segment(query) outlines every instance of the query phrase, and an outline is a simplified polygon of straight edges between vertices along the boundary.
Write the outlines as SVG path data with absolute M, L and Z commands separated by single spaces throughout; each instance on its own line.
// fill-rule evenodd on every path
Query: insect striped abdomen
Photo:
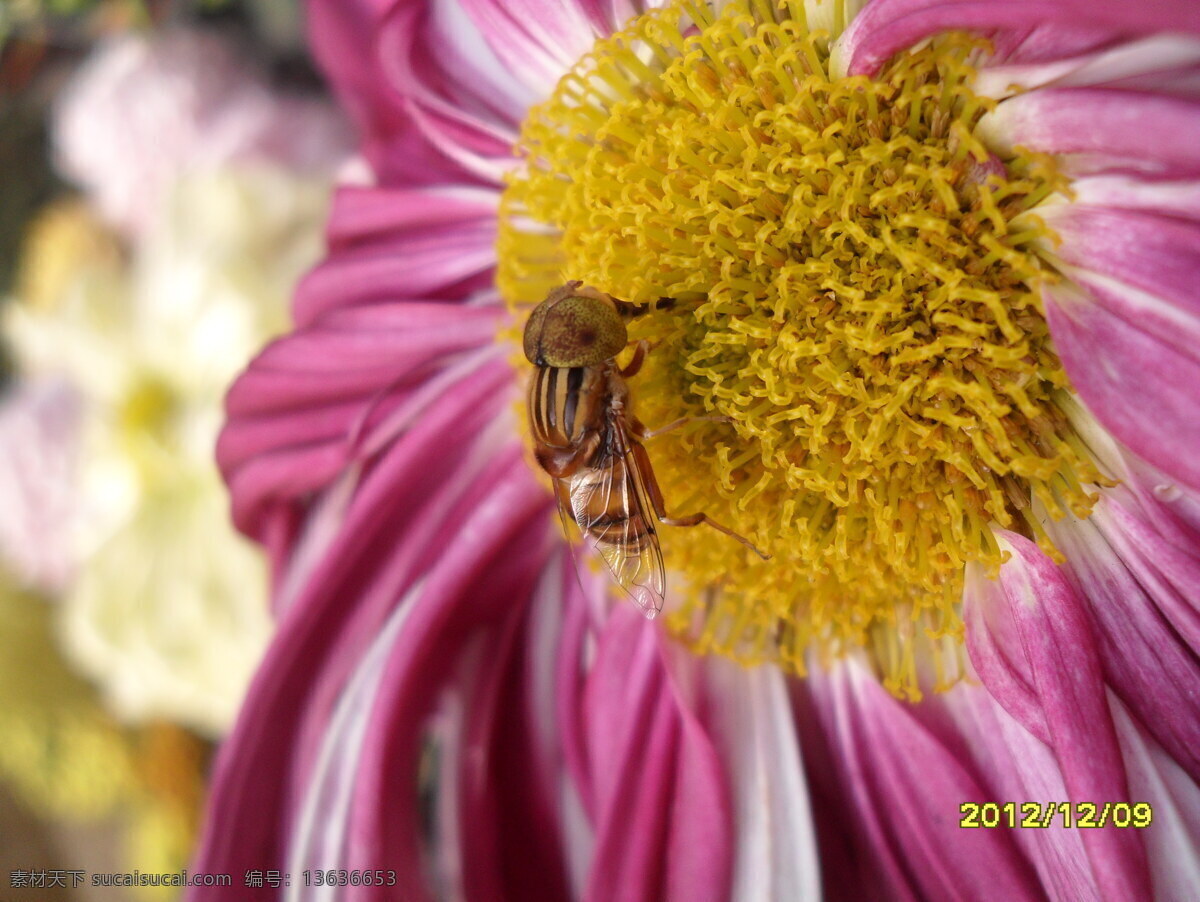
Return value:
M 536 370 L 530 385 L 529 405 L 531 428 L 536 442 L 555 448 L 565 448 L 579 445 L 586 434 L 603 428 L 604 401 L 603 394 L 605 382 L 595 367 L 544 367 Z

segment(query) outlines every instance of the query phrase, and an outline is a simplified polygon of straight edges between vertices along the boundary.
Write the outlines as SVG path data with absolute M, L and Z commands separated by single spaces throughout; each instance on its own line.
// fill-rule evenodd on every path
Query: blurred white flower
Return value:
M 57 128 L 61 157 L 95 204 L 132 239 L 127 260 L 98 266 L 86 242 L 72 241 L 90 214 L 78 206 L 52 214 L 29 250 L 31 275 L 4 316 L 25 385 L 0 417 L 0 457 L 26 464 L 0 485 L 0 546 L 21 577 L 44 587 L 63 587 L 61 610 L 67 654 L 97 684 L 120 715 L 134 722 L 162 716 L 213 736 L 228 728 L 271 629 L 262 556 L 233 531 L 213 456 L 224 394 L 231 380 L 266 339 L 287 327 L 286 302 L 297 277 L 317 256 L 331 173 L 343 158 L 340 120 L 312 102 L 285 100 L 268 90 L 229 48 L 211 36 L 174 34 L 155 44 L 129 37 L 101 51 L 67 90 Z M 46 413 L 47 379 L 76 404 L 75 419 L 60 424 Z
M 0 499 L 6 514 L 0 517 L 0 549 L 25 582 L 44 592 L 57 593 L 65 588 L 75 568 L 74 542 L 62 539 L 76 530 L 79 511 L 73 483 L 78 464 L 78 434 L 80 422 L 80 400 L 74 387 L 62 379 L 48 379 L 21 385 L 0 404 Z
M 214 33 L 181 30 L 152 37 L 125 33 L 100 46 L 58 97 L 53 126 L 58 166 L 65 176 L 83 187 L 106 219 L 133 236 L 151 227 L 161 207 L 161 196 L 182 173 L 216 169 L 233 162 L 265 162 L 300 174 L 319 175 L 347 154 L 346 126 L 332 107 L 313 99 L 271 89 L 255 66 L 231 42 Z

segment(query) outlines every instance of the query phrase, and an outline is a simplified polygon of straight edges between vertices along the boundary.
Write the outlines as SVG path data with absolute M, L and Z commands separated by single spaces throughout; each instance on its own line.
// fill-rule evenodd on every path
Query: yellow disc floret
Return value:
M 772 657 L 799 671 L 809 643 L 874 645 L 893 686 L 916 686 L 912 638 L 954 635 L 966 564 L 977 561 L 994 572 L 1002 560 L 992 526 L 1020 529 L 1050 545 L 1027 510 L 1035 497 L 1053 514 L 1087 515 L 1091 501 L 1081 484 L 1101 479 L 1055 401 L 1067 385 L 1040 308 L 1037 285 L 1055 275 L 1036 254 L 1047 232 L 1028 211 L 1060 186 L 1050 162 L 1024 154 L 1000 160 L 975 137 L 973 127 L 991 103 L 971 93 L 972 60 L 987 49 L 977 40 L 952 35 L 896 58 L 874 79 L 830 75 L 828 37 L 806 26 L 802 4 L 732 3 L 719 16 L 703 6 L 679 5 L 648 14 L 597 47 L 528 118 L 518 147 L 526 163 L 511 179 L 502 204 L 499 285 L 515 309 L 534 303 L 569 277 L 636 304 L 675 299 L 630 323 L 629 337 L 654 342 L 644 370 L 631 385 L 639 417 L 651 427 L 689 415 L 711 417 L 654 441 L 648 450 L 672 511 L 705 510 L 774 555 L 767 564 L 702 530 L 666 530 L 662 536 L 668 567 L 691 580 L 671 623 L 699 646 L 750 660 Z

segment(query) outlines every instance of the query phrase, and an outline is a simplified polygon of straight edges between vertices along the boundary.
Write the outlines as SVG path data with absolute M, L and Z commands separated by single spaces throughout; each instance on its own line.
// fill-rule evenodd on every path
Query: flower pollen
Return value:
M 1000 160 L 973 133 L 979 119 L 993 104 L 971 92 L 972 62 L 987 50 L 981 40 L 953 34 L 896 57 L 874 78 L 831 73 L 829 36 L 806 25 L 803 3 L 734 2 L 719 13 L 686 3 L 650 12 L 595 48 L 526 121 L 517 150 L 526 163 L 512 176 L 502 202 L 499 286 L 512 307 L 522 311 L 569 278 L 635 303 L 675 300 L 629 322 L 630 340 L 648 339 L 654 348 L 630 386 L 639 417 L 651 428 L 686 416 L 709 417 L 650 441 L 647 448 L 672 515 L 705 511 L 772 554 L 766 563 L 704 528 L 659 530 L 668 569 L 687 580 L 668 623 L 695 645 L 749 662 L 771 659 L 801 673 L 805 650 L 814 640 L 829 649 L 870 646 L 893 690 L 917 693 L 913 642 L 956 643 L 965 566 L 975 561 L 994 575 L 1003 559 L 993 526 L 1024 532 L 1055 554 L 1030 508 L 1036 498 L 1052 516 L 1088 515 L 1093 499 L 1084 484 L 1103 481 L 1059 407 L 1068 385 L 1042 313 L 1037 286 L 1056 275 L 1037 252 L 1054 239 L 1030 210 L 1063 186 L 1049 159 L 1022 153 Z

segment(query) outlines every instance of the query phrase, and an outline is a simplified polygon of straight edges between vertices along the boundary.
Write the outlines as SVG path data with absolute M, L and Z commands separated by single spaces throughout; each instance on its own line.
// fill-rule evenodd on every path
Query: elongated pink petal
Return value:
M 1114 704 L 1113 712 L 1130 778 L 1131 797 L 1144 803 L 1143 814 L 1152 813 L 1153 820 L 1142 833 L 1155 879 L 1155 897 L 1166 899 L 1187 899 L 1200 884 L 1200 785 L 1147 737 L 1143 728 L 1118 704 Z
M 671 690 L 660 647 L 663 636 L 628 604 L 617 607 L 598 642 L 597 657 L 583 696 L 590 790 L 596 828 L 595 858 L 584 900 L 660 900 L 670 891 L 687 892 L 685 898 L 714 901 L 727 898 L 730 874 L 731 840 L 728 792 L 716 752 L 704 731 L 680 707 L 680 697 Z
M 1033 736 L 1008 714 L 985 688 L 960 684 L 942 699 L 952 718 L 952 725 L 961 735 L 995 799 L 1020 803 L 1014 814 L 1023 820 L 1030 815 L 1029 803 L 1038 806 L 1031 810 L 1038 827 L 1026 826 L 1011 829 L 1014 843 L 1036 870 L 1042 896 L 1053 900 L 1102 899 L 1098 877 L 1091 867 L 1084 844 L 1085 830 L 1076 829 L 1069 793 L 1052 746 Z M 1071 819 L 1069 827 L 1065 825 L 1064 804 Z
M 1191 298 L 1172 297 L 1159 291 L 1149 291 L 1117 279 L 1063 264 L 1061 271 L 1086 292 L 1092 302 L 1133 328 L 1138 329 L 1169 346 L 1178 353 L 1194 359 L 1200 358 L 1200 309 L 1187 309 L 1191 307 L 1200 308 Z
M 1052 751 L 1010 719 L 987 693 L 976 687 L 959 686 L 942 699 L 982 768 L 995 780 L 1002 798 L 1034 800 L 1032 808 L 1018 809 L 1016 815 L 1025 825 L 1011 832 L 1034 862 L 1051 899 L 1101 898 L 1100 886 L 1087 865 L 1081 838 L 1089 830 L 1077 828 L 1077 808 L 1053 804 L 1066 796 L 1066 788 Z M 1130 798 L 1138 805 L 1150 804 L 1151 826 L 1135 831 L 1146 848 L 1154 877 L 1154 898 L 1187 898 L 1189 894 L 1178 889 L 1193 885 L 1197 866 L 1197 785 L 1155 743 L 1118 700 L 1110 698 L 1110 710 L 1130 782 Z M 1130 808 L 1110 804 L 1106 821 L 1129 822 Z M 1096 808 L 1096 817 L 1105 816 L 1103 803 Z M 1069 816 L 1071 827 L 1062 826 Z
M 1127 451 L 1123 456 L 1126 467 L 1125 478 L 1128 485 L 1136 491 L 1150 522 L 1162 537 L 1190 557 L 1195 557 L 1200 546 L 1200 491 L 1185 485 Z
M 494 512 L 492 495 L 502 495 L 520 508 L 536 499 L 546 508 L 548 500 L 526 472 L 523 479 L 518 447 L 497 448 L 484 455 L 472 443 L 460 441 L 452 449 L 428 444 L 430 434 L 419 427 L 403 437 L 363 479 L 342 520 L 342 530 L 294 603 L 295 608 L 331 606 L 338 616 L 338 634 L 322 638 L 329 647 L 325 670 L 314 673 L 331 699 L 338 693 L 343 677 L 357 665 L 359 648 L 370 642 L 378 626 L 396 605 L 396 593 L 403 591 L 446 555 L 450 538 L 460 533 L 479 507 Z M 386 581 L 369 592 L 360 592 L 356 606 L 337 605 L 331 599 L 373 579 Z M 398 546 L 392 539 L 393 532 L 418 517 L 425 517 L 422 530 L 413 532 L 410 541 Z M 425 481 L 416 482 L 403 478 L 416 470 L 428 475 Z M 323 714 L 319 704 L 312 713 L 318 727 Z M 484 533 L 477 545 L 500 539 Z M 454 554 L 472 554 L 466 547 L 452 547 Z M 379 534 L 365 528 L 379 526 Z M 481 597 L 481 607 L 491 596 Z M 305 758 L 303 747 L 296 756 Z M 479 494 L 490 486 L 491 492 Z
M 1174 308 L 1177 327 L 1187 321 L 1200 321 L 1200 298 L 1194 288 L 1200 273 L 1200 224 L 1176 218 L 1108 208 L 1063 204 L 1041 210 L 1044 219 L 1061 241 L 1056 250 L 1056 256 L 1074 267 L 1121 282 L 1161 299 Z
M 452 402 L 455 379 L 470 397 L 477 398 L 511 386 L 511 372 L 494 346 L 473 352 L 429 385 L 430 373 L 470 349 L 480 336 L 466 325 L 453 342 L 444 342 L 456 334 L 446 329 L 436 341 L 417 325 L 413 332 L 401 328 L 375 332 L 372 341 L 384 339 L 383 354 L 391 347 L 394 362 L 359 368 L 353 354 L 341 361 L 342 369 L 329 374 L 305 369 L 306 355 L 292 352 L 290 345 L 295 340 L 303 353 L 307 332 L 285 339 L 270 347 L 232 389 L 228 404 L 231 422 L 218 441 L 217 459 L 233 491 L 235 522 L 246 531 L 258 535 L 258 519 L 270 505 L 297 503 L 304 494 L 323 488 L 343 469 L 435 405 L 455 410 Z M 475 308 L 475 319 L 487 321 L 488 308 Z M 411 339 L 428 338 L 426 346 L 418 348 Z M 464 423 L 464 429 L 477 420 L 473 411 Z
M 458 801 L 452 825 L 464 862 L 460 879 L 467 898 L 504 900 L 510 898 L 569 899 L 562 830 L 560 825 L 558 757 L 535 728 L 529 668 L 531 664 L 553 665 L 553 654 L 545 649 L 536 661 L 529 618 L 564 604 L 560 551 L 554 568 L 542 571 L 528 608 L 515 610 L 499 629 L 480 639 L 466 652 L 461 670 L 463 717 L 457 759 L 448 765 L 457 769 Z
M 896 53 L 932 35 L 946 31 L 967 30 L 993 37 L 1000 59 L 1035 62 L 1077 55 L 1115 40 L 1166 31 L 1200 33 L 1200 9 L 1186 0 L 1150 0 L 1134 5 L 1115 0 L 1011 0 L 1002 4 L 986 0 L 874 0 L 851 24 L 842 38 L 852 74 L 871 74 Z
M 385 385 L 398 374 L 450 354 L 487 345 L 494 337 L 501 315 L 495 307 L 456 308 L 451 304 L 410 301 L 400 304 L 379 304 L 360 308 L 353 312 L 374 314 L 355 318 L 364 321 L 351 328 L 341 328 L 349 318 L 332 315 L 323 319 L 315 328 L 297 331 L 284 340 L 273 343 L 257 357 L 256 366 L 275 372 L 301 371 L 316 375 L 363 370 L 376 373 L 377 385 Z M 245 401 L 246 407 L 233 406 L 235 411 L 256 409 L 258 398 L 247 396 L 234 401 Z M 403 314 L 399 323 L 391 314 Z
M 401 3 L 394 6 L 390 17 L 379 32 L 378 53 L 386 82 L 405 99 L 406 108 L 425 140 L 478 179 L 498 186 L 503 173 L 514 164 L 510 150 L 515 141 L 522 110 L 534 99 L 494 58 L 485 42 L 469 28 L 438 30 L 437 12 L 445 7 Z M 443 64 L 459 62 L 473 56 L 478 64 L 456 71 Z M 464 41 L 471 41 L 469 52 L 459 48 Z
M 1186 544 L 1186 536 L 1171 528 L 1170 524 L 1148 512 L 1146 503 L 1139 504 L 1123 492 L 1108 492 L 1095 516 L 1095 523 L 1105 538 L 1136 578 L 1141 588 L 1193 655 L 1200 655 L 1200 559 L 1194 544 Z
M 1048 526 L 1053 539 L 1068 559 L 1068 570 L 1076 596 L 1086 599 L 1098 643 L 1105 680 L 1151 734 L 1194 779 L 1200 779 L 1200 662 L 1195 655 L 1199 647 L 1182 640 L 1171 620 L 1178 615 L 1179 600 L 1170 587 L 1144 578 L 1157 555 L 1172 551 L 1161 539 L 1137 554 L 1145 561 L 1125 561 L 1121 558 L 1133 550 L 1129 542 L 1109 542 L 1110 531 L 1137 528 L 1114 516 L 1114 508 L 1129 517 L 1117 494 L 1109 492 L 1100 503 L 1098 511 L 1088 521 L 1070 519 Z M 1140 536 L 1144 541 L 1149 531 L 1141 523 Z M 1192 611 L 1192 630 L 1200 612 Z
M 1071 187 L 1077 205 L 1132 210 L 1170 216 L 1193 221 L 1200 220 L 1200 181 L 1160 181 L 1148 182 L 1137 178 L 1124 176 L 1092 176 L 1075 179 Z
M 437 687 L 454 662 L 455 641 L 491 618 L 511 612 L 513 603 L 527 596 L 537 572 L 539 537 L 545 533 L 544 499 L 523 492 L 525 504 L 506 492 L 490 496 L 469 520 L 459 522 L 464 530 L 503 528 L 503 542 L 497 545 L 458 543 L 438 563 L 422 590 L 431 603 L 415 612 L 409 629 L 402 632 L 385 671 L 382 691 L 365 734 L 348 830 L 349 843 L 342 862 L 350 869 L 373 869 L 388 860 L 409 861 L 420 851 L 421 824 L 415 789 L 419 762 L 416 738 L 436 696 Z M 423 881 L 420 868 L 404 873 L 398 890 L 416 892 Z M 396 889 L 364 887 L 359 898 L 384 899 L 396 897 Z M 487 523 L 487 515 L 498 516 L 493 504 L 508 504 L 514 510 L 501 516 L 500 522 Z M 489 591 L 478 590 L 486 572 Z M 384 798 L 394 800 L 392 805 L 378 804 Z M 515 515 L 515 523 L 502 522 Z
M 399 295 L 401 286 L 406 286 L 410 296 L 431 296 L 437 292 L 461 286 L 471 281 L 481 287 L 486 284 L 480 276 L 491 271 L 495 264 L 494 223 L 481 223 L 474 229 L 461 227 L 445 235 L 434 233 L 407 239 L 399 253 L 387 247 L 375 247 L 344 252 L 328 259 L 304 279 L 296 296 L 295 315 L 298 323 L 307 324 L 334 303 L 366 303 L 391 301 Z
M 429 230 L 444 230 L 460 226 L 471 226 L 497 215 L 499 196 L 494 189 L 451 184 L 419 188 L 343 187 L 336 192 L 327 227 L 328 240 L 332 249 L 387 241 L 396 237 Z
M 398 581 L 413 586 L 399 604 L 401 609 L 411 601 L 416 608 L 386 653 L 388 660 L 370 700 L 369 718 L 407 718 L 409 725 L 392 728 L 369 720 L 348 766 L 353 773 L 349 795 L 338 814 L 341 840 L 315 845 L 298 834 L 292 841 L 333 856 L 309 861 L 311 867 L 348 867 L 358 854 L 382 855 L 405 867 L 400 883 L 410 892 L 419 893 L 422 868 L 415 868 L 412 856 L 421 851 L 416 760 L 425 746 L 425 719 L 434 700 L 442 697 L 480 646 L 492 645 L 524 611 L 525 586 L 535 578 L 546 525 L 544 516 L 528 520 L 534 536 L 517 529 L 491 532 L 486 518 L 497 513 L 492 504 L 508 505 L 514 517 L 541 495 L 522 489 L 529 475 L 512 456 L 480 471 L 477 480 L 447 491 L 439 487 L 432 502 L 446 518 L 432 533 L 410 536 L 417 546 L 391 550 L 375 573 L 340 572 L 338 597 L 355 597 L 360 603 L 342 619 L 346 629 L 330 637 L 335 642 L 312 696 L 318 700 L 326 695 L 322 687 L 335 688 L 346 663 L 354 680 L 365 665 L 353 649 L 379 644 L 371 624 L 393 608 Z M 469 563 L 474 555 L 489 573 L 488 592 L 479 592 L 478 569 L 461 574 L 441 570 L 441 557 L 428 552 L 450 547 L 447 540 L 459 530 L 467 530 L 488 538 L 453 549 L 452 557 Z M 308 719 L 317 719 L 304 734 L 337 749 L 353 738 L 340 734 L 332 723 L 321 723 L 321 705 L 314 705 Z M 311 768 L 304 765 L 309 756 L 298 755 L 297 771 L 302 774 L 308 799 L 318 798 L 323 789 L 319 758 Z M 394 781 L 386 796 L 394 802 L 380 813 L 378 781 Z M 390 831 L 396 845 L 394 853 L 379 850 L 383 831 Z M 376 757 L 385 733 L 396 754 Z M 483 485 L 491 485 L 496 496 L 479 502 L 479 491 Z M 327 835 L 330 827 L 317 818 L 313 829 Z M 375 820 L 380 815 L 392 818 L 386 825 Z M 377 857 L 375 865 L 356 865 L 365 868 L 384 866 Z M 451 754 L 451 750 L 439 746 L 437 754 Z M 312 605 L 311 596 L 298 604 Z
M 405 867 L 410 890 L 418 882 L 414 730 L 395 729 L 397 722 L 423 715 L 464 628 L 506 611 L 532 584 L 540 541 L 525 534 L 531 529 L 544 536 L 548 504 L 516 454 L 477 470 L 478 476 L 446 479 L 443 471 L 457 467 L 459 455 L 441 451 L 438 464 L 424 467 L 431 477 L 426 483 L 408 480 L 414 452 L 433 450 L 419 434 L 397 444 L 364 481 L 346 515 L 344 527 L 285 618 L 218 768 L 209 832 L 200 857 L 214 869 L 236 872 L 284 859 L 288 838 L 276 830 L 293 821 L 327 729 L 332 707 L 402 591 L 423 573 L 422 602 L 396 640 L 363 740 L 364 759 L 357 774 L 348 836 L 353 840 L 366 830 L 372 841 L 350 846 L 373 861 L 361 867 Z M 410 517 L 423 515 L 426 503 L 436 513 L 426 529 L 398 550 L 389 536 Z M 409 809 L 390 808 L 391 821 L 378 823 L 380 782 L 392 781 L 387 797 L 413 800 Z M 448 537 L 465 533 L 490 537 L 490 541 L 450 543 Z M 482 570 L 489 571 L 489 593 L 477 592 Z M 381 751 L 396 740 L 404 747 L 392 758 Z M 429 631 L 448 630 L 449 643 L 430 638 Z M 406 676 L 412 670 L 426 675 L 422 680 Z M 482 485 L 494 487 L 479 501 Z M 210 898 L 240 898 L 234 893 Z M 463 605 L 464 592 L 474 600 Z
M 571 0 L 574 4 L 586 15 L 596 33 L 602 35 L 611 34 L 626 23 L 631 18 L 647 9 L 660 5 L 656 0 Z
M 991 694 L 1023 729 L 1047 745 L 1053 741 L 1033 675 L 1027 667 L 1019 626 L 1009 605 L 1003 602 L 1000 586 L 984 576 L 981 568 L 970 568 L 967 575 L 966 597 L 974 600 L 964 605 L 963 616 L 966 627 L 966 643 L 972 665 Z M 979 599 L 988 599 L 990 603 L 981 603 Z
M 574 62 L 559 51 L 559 60 L 540 77 L 529 78 L 532 57 L 544 56 L 549 48 L 526 41 L 518 50 L 512 43 L 520 40 L 519 35 L 508 29 L 493 30 L 487 26 L 469 0 L 437 0 L 429 5 L 429 16 L 420 23 L 419 41 L 430 48 L 429 60 L 435 68 L 424 68 L 419 74 L 433 84 L 436 77 L 438 90 L 443 90 L 461 106 L 470 105 L 462 100 L 468 98 L 496 111 L 503 120 L 520 123 L 530 106 L 549 95 L 561 75 Z M 536 29 L 538 24 L 530 21 L 529 26 Z
M 744 902 L 771 902 L 780 898 L 802 902 L 821 899 L 820 867 L 808 790 L 786 679 L 777 668 L 767 666 L 750 669 L 716 657 L 703 661 L 708 701 L 706 719 L 710 721 L 729 773 L 734 804 L 735 848 L 732 898 Z
M 1113 86 L 1132 91 L 1156 93 L 1188 99 L 1193 102 L 1200 101 L 1200 64 L 1161 72 L 1134 76 L 1112 83 Z
M 1171 34 L 1161 34 L 1105 48 L 1095 52 L 1039 64 L 1013 65 L 989 65 L 977 73 L 972 85 L 975 93 L 994 98 L 1004 98 L 1018 91 L 1045 87 L 1118 86 L 1128 88 L 1134 85 L 1140 90 L 1169 90 L 1182 74 L 1190 72 L 1200 61 L 1200 41 L 1190 36 Z
M 935 705 L 922 708 L 898 701 L 855 661 L 845 661 L 828 674 L 815 669 L 807 684 L 832 751 L 829 760 L 849 811 L 864 870 L 878 874 L 866 887 L 848 898 L 927 899 L 1040 899 L 1044 897 L 1032 868 L 1017 848 L 1011 831 L 961 829 L 959 823 L 962 803 L 1003 800 L 984 780 L 958 736 L 941 729 Z
M 585 576 L 579 572 L 572 551 L 564 545 L 558 549 L 543 573 L 532 604 L 527 639 L 529 653 L 524 675 L 527 686 L 524 703 L 531 740 L 530 761 L 512 761 L 512 765 L 538 780 L 542 795 L 553 802 L 556 835 L 561 848 L 561 866 L 566 870 L 571 898 L 580 897 L 594 854 L 591 826 L 584 815 L 579 781 L 586 780 L 586 767 L 571 767 L 582 763 L 582 759 L 572 762 L 564 712 L 578 712 L 583 683 L 582 657 L 594 638 L 591 630 L 578 629 L 597 599 L 605 597 L 607 583 L 585 589 Z
M 996 639 L 1001 642 L 1019 641 L 1019 648 L 1008 651 L 1008 659 L 1030 675 L 1030 682 L 1043 712 L 1049 743 L 1071 801 L 1129 802 L 1128 784 L 1106 698 L 1100 651 L 1085 604 L 1058 568 L 1031 542 L 1017 534 L 1003 533 L 1000 544 L 1014 556 L 1002 567 L 999 585 L 975 583 L 966 605 L 1006 605 L 1015 630 Z M 1136 836 L 1112 826 L 1088 832 L 1082 839 L 1088 861 L 1103 899 L 1149 898 L 1150 880 L 1143 847 Z M 1007 707 L 1006 685 L 985 684 L 1000 704 Z
M 678 696 L 671 695 L 680 719 L 677 759 L 672 776 L 672 795 L 665 832 L 667 850 L 663 898 L 723 901 L 730 898 L 731 847 L 735 842 L 734 828 L 731 822 L 726 766 L 714 748 L 713 739 L 690 710 L 679 704 Z
M 528 87 L 533 97 L 548 97 L 561 77 L 591 48 L 597 36 L 585 10 L 578 3 L 553 0 L 461 0 L 464 9 L 504 67 Z
M 1006 100 L 981 120 L 977 129 L 989 146 L 1001 153 L 1018 146 L 1061 156 L 1065 170 L 1073 175 L 1105 172 L 1136 173 L 1155 178 L 1193 178 L 1200 175 L 1200 105 L 1187 99 L 1100 88 L 1053 88 L 1029 92 Z M 1146 144 L 1145 135 L 1154 135 L 1153 144 Z
M 1121 481 L 1136 497 L 1142 519 L 1157 535 L 1189 557 L 1195 557 L 1200 546 L 1200 491 L 1185 485 L 1120 444 L 1083 406 L 1069 398 L 1064 400 L 1064 408 L 1072 425 L 1104 472 Z
M 870 847 L 869 837 L 858 822 L 856 806 L 849 803 L 849 793 L 843 782 L 845 765 L 834 735 L 825 721 L 819 701 L 826 694 L 814 691 L 813 683 L 807 678 L 793 686 L 791 694 L 799 743 L 803 751 L 804 772 L 816 835 L 824 898 L 829 902 L 854 902 L 858 899 L 884 897 L 886 881 L 883 865 L 886 860 Z M 816 664 L 809 664 L 810 673 Z
M 584 692 L 589 661 L 593 653 L 588 647 L 593 640 L 594 619 L 585 605 L 572 605 L 564 613 L 563 631 L 555 674 L 558 690 L 555 702 L 565 763 L 579 794 L 581 804 L 589 820 L 594 820 L 597 804 L 589 777 L 590 757 L 584 712 L 579 702 Z M 604 598 L 605 587 L 594 577 L 589 580 L 581 576 L 588 597 Z M 573 560 L 573 570 L 579 571 Z
M 369 36 L 377 30 L 392 2 L 388 0 L 312 0 L 307 8 L 310 45 L 327 78 L 338 94 L 343 110 L 362 111 L 365 106 L 377 103 L 380 99 L 375 90 L 373 64 Z
M 597 659 L 584 687 L 584 701 L 589 715 L 585 720 L 588 769 L 593 774 L 591 795 L 595 818 L 603 816 L 604 807 L 620 788 L 621 764 L 639 755 L 639 741 L 643 741 L 653 717 L 657 696 L 656 689 L 662 676 L 658 666 L 658 651 L 650 631 L 640 630 L 632 619 L 620 615 L 605 628 L 609 636 L 624 636 L 628 641 L 622 642 L 611 638 L 604 643 L 605 656 Z
M 1200 486 L 1200 462 L 1189 449 L 1200 446 L 1200 419 L 1194 415 L 1200 402 L 1200 363 L 1117 317 L 1064 284 L 1045 287 L 1043 297 L 1056 348 L 1076 391 L 1102 424 L 1132 450 L 1177 479 L 1192 486 Z
M 307 6 L 308 32 L 313 52 L 337 95 L 341 105 L 353 118 L 360 132 L 362 152 L 381 181 L 388 184 L 427 184 L 465 178 L 468 174 L 425 138 L 413 122 L 410 111 L 404 108 L 403 97 L 391 89 L 383 75 L 373 38 L 392 4 L 391 0 L 312 0 Z
M 1096 305 L 1124 321 L 1130 328 L 1140 330 L 1171 346 L 1174 351 L 1200 361 L 1200 297 L 1194 289 L 1200 270 L 1200 224 L 1181 218 L 1115 208 L 1076 204 L 1062 204 L 1044 208 L 1038 213 L 1060 240 L 1053 253 L 1057 267 L 1085 292 Z
M 480 193 L 440 188 L 386 192 L 371 202 L 356 190 L 340 193 L 334 207 L 329 239 L 334 252 L 305 277 L 297 291 L 293 315 L 300 326 L 308 325 L 329 310 L 363 304 L 414 298 L 448 297 L 459 298 L 490 287 L 490 273 L 495 264 L 496 213 L 494 199 Z M 441 208 L 422 222 L 417 211 L 423 206 Z M 391 213 L 381 212 L 386 205 Z
M 299 806 L 298 816 L 288 840 L 289 869 L 294 873 L 319 869 L 341 860 L 357 771 L 367 724 L 374 701 L 377 696 L 389 652 L 416 605 L 415 592 L 399 602 L 363 655 L 361 663 L 349 677 L 332 711 L 312 769 L 306 776 L 307 787 Z M 321 891 L 301 884 L 297 889 L 301 898 L 319 897 Z

